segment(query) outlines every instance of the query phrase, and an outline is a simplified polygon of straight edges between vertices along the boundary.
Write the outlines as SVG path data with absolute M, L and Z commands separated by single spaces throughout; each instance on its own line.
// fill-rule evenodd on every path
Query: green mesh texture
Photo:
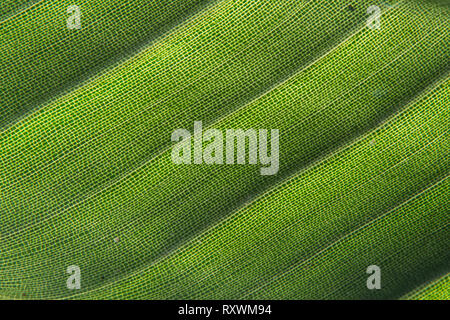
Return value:
M 450 7 L 433 1 L 381 1 L 380 30 L 367 27 L 367 9 L 374 1 L 285 0 L 75 1 L 7 1 L 0 4 L 0 299 L 448 299 L 450 227 L 449 195 Z M 280 129 L 280 166 L 277 175 L 261 176 L 259 165 L 181 165 L 173 164 L 171 133 L 180 127 L 193 131 L 194 121 L 202 121 L 204 129 Z M 367 266 L 378 265 L 382 271 L 382 289 L 373 291 L 366 288 Z M 67 267 L 73 264 L 81 267 L 81 290 L 67 289 Z M 68 5 L 80 6 L 82 29 L 70 30 L 66 25 Z

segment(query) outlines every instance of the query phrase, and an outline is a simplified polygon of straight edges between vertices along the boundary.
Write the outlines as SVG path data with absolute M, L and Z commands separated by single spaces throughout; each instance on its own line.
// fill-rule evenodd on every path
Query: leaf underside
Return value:
M 382 1 L 381 29 L 367 27 L 367 9 L 373 1 L 303 0 L 180 0 L 76 1 L 82 12 L 82 29 L 67 29 L 67 9 L 74 1 L 5 1 L 0 6 L 0 252 L 0 299 L 445 299 L 449 299 L 450 228 L 449 191 L 450 6 L 432 1 Z M 277 175 L 262 176 L 258 165 L 177 165 L 172 162 L 171 132 L 181 127 L 193 132 L 194 121 L 202 120 L 204 128 L 277 128 L 280 133 L 280 166 Z M 83 277 L 81 290 L 68 290 L 66 267 L 79 265 Z M 381 268 L 382 289 L 367 290 L 367 267 L 374 264 Z

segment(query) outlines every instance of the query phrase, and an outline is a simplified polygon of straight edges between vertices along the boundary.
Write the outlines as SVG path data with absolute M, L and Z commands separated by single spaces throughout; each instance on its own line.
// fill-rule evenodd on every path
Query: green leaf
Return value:
M 263 0 L 181 1 L 80 1 L 82 29 L 66 29 L 68 1 L 24 2 L 24 9 L 11 8 L 0 12 L 0 69 L 5 76 L 0 79 L 0 276 L 0 298 L 155 299 L 391 299 L 403 297 L 448 272 L 450 239 L 449 190 L 449 6 L 407 1 L 383 2 L 380 30 L 366 26 L 370 1 L 273 1 Z M 193 132 L 194 121 L 202 121 L 204 129 L 280 129 L 279 171 L 273 176 L 261 176 L 259 165 L 181 165 L 173 163 L 171 133 L 181 127 Z M 382 289 L 370 291 L 366 286 L 367 266 L 380 266 Z M 66 268 L 72 265 L 81 267 L 81 290 L 68 290 Z M 441 285 L 434 298 L 449 298 Z
M 449 274 L 448 274 L 417 289 L 412 292 L 404 297 L 405 298 L 411 300 L 444 300 L 448 299 L 448 294 L 450 290 L 450 278 Z

